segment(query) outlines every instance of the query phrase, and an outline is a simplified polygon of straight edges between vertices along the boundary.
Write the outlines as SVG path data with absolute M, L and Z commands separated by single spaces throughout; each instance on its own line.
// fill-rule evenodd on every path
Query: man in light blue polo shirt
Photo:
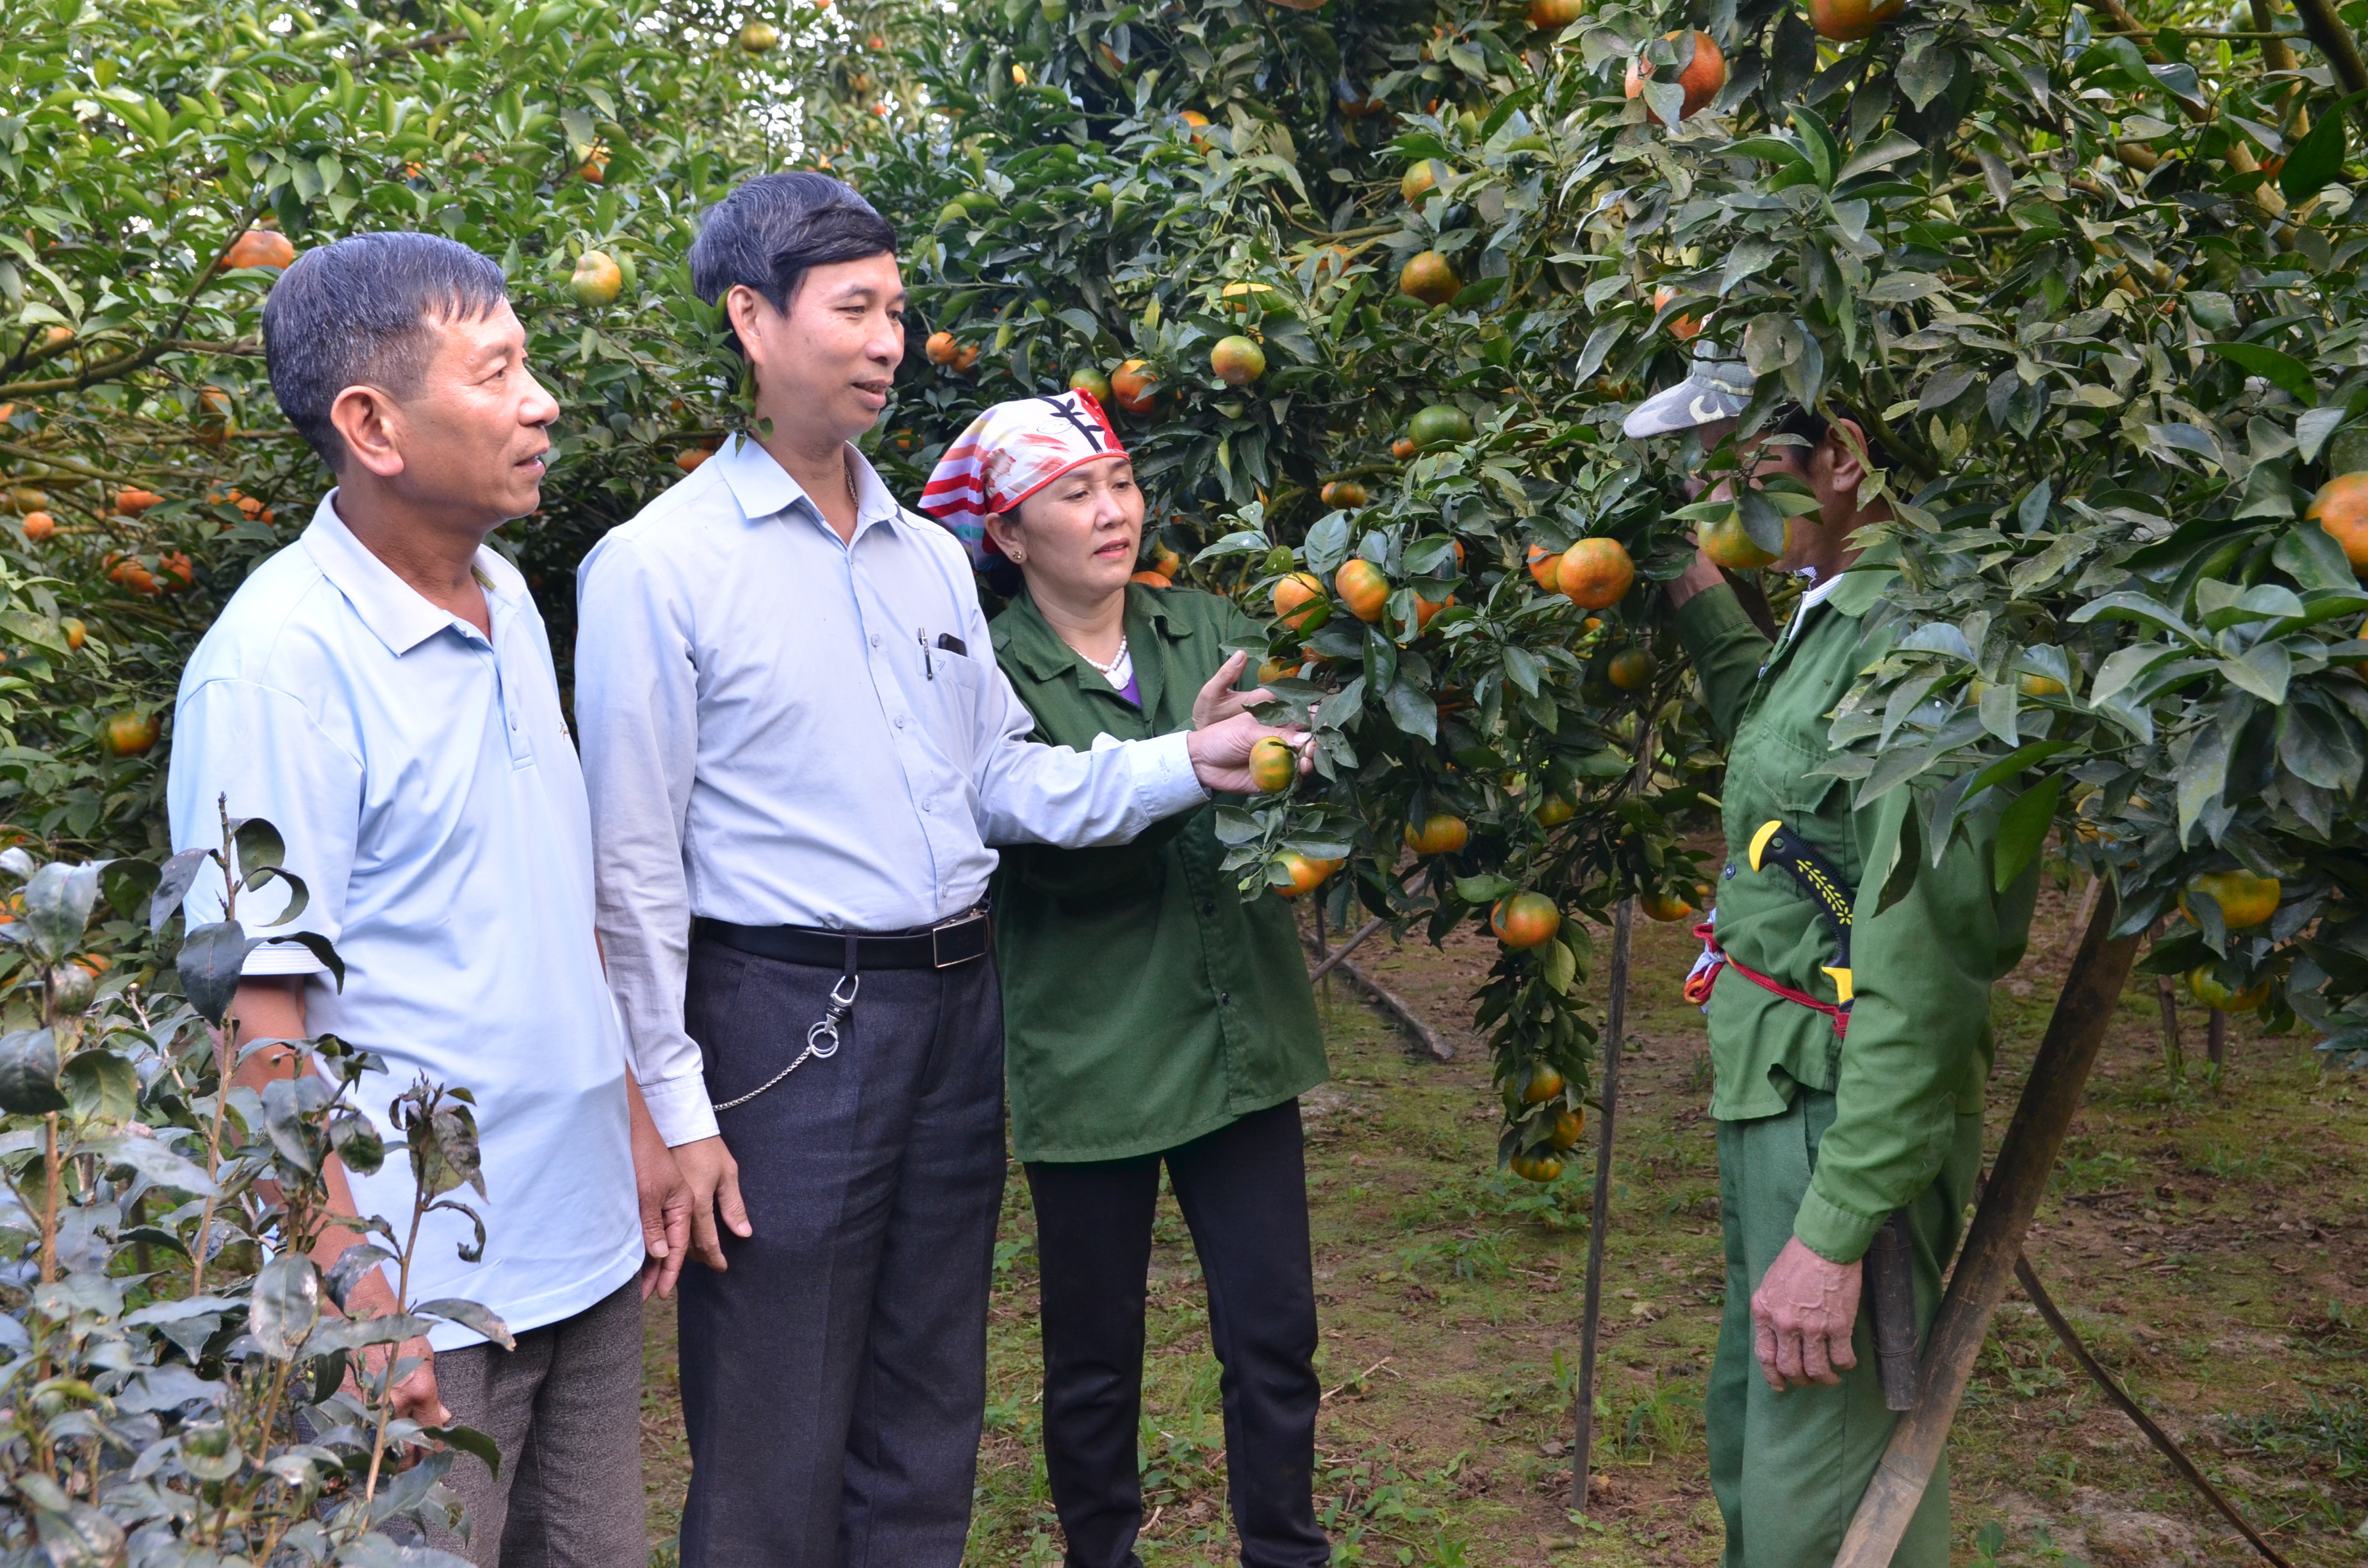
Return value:
M 311 898 L 291 926 L 330 937 L 347 969 L 341 990 L 301 947 L 268 945 L 248 959 L 236 1006 L 242 1038 L 295 1039 L 329 1031 L 387 1060 L 389 1078 L 359 1101 L 373 1115 L 416 1075 L 475 1094 L 486 1194 L 483 1261 L 462 1259 L 473 1229 L 458 1214 L 428 1215 L 408 1275 L 412 1298 L 467 1297 L 499 1314 L 518 1342 L 507 1352 L 450 1323 L 395 1352 L 417 1364 L 395 1387 L 398 1407 L 426 1421 L 454 1419 L 491 1435 L 503 1453 L 498 1475 L 464 1458 L 446 1481 L 470 1508 L 473 1562 L 552 1568 L 642 1568 L 647 1553 L 639 1459 L 641 1301 L 651 1287 L 669 1288 L 687 1249 L 688 1194 L 638 1096 L 596 943 L 587 804 L 541 621 L 518 570 L 482 542 L 499 525 L 535 509 L 556 404 L 532 377 L 498 267 L 438 236 L 384 233 L 314 249 L 290 266 L 267 303 L 263 324 L 274 393 L 339 480 L 302 537 L 255 570 L 193 653 L 176 701 L 169 798 L 176 847 L 218 846 L 222 810 L 274 822 Z M 414 1181 L 399 1155 L 371 1176 L 332 1171 L 332 1194 L 345 1210 L 408 1225 Z M 348 1299 L 355 1316 L 396 1309 L 387 1280 L 376 1271 Z M 191 893 L 190 923 L 221 917 L 220 877 Z M 241 1081 L 296 1071 L 283 1050 L 251 1057 Z M 278 913 L 268 894 L 239 912 L 252 928 Z M 358 1237 L 337 1231 L 314 1252 L 324 1266 Z

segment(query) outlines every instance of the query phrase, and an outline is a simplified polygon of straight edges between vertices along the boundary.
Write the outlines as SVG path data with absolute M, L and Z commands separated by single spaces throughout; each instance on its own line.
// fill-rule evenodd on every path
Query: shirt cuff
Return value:
M 670 1147 L 720 1135 L 720 1128 L 700 1073 L 640 1084 L 644 1104 L 664 1142 Z
M 1147 812 L 1147 821 L 1157 822 L 1189 808 L 1200 806 L 1210 798 L 1194 771 L 1189 749 L 1189 732 L 1179 732 L 1132 744 L 1137 794 Z
M 1796 1214 L 1794 1235 L 1810 1250 L 1829 1262 L 1841 1266 L 1859 1261 L 1869 1250 L 1875 1233 L 1889 1216 L 1863 1216 L 1832 1203 L 1816 1191 L 1813 1182 Z
M 314 956 L 307 947 L 299 943 L 267 943 L 256 946 L 247 954 L 239 970 L 242 975 L 265 976 L 301 976 L 329 972 L 326 965 Z

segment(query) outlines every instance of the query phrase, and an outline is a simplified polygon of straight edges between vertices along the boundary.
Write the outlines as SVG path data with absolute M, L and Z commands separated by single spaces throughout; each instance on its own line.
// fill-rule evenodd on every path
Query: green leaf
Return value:
M 1837 185 L 1923 152 L 1920 144 L 1895 130 L 1886 131 L 1873 142 L 1856 151 L 1841 167 L 1834 181 Z
M 1407 680 L 1400 677 L 1390 686 L 1385 699 L 1385 708 L 1392 721 L 1400 731 L 1435 744 L 1437 740 L 1437 709 L 1432 698 Z
M 2290 152 L 2278 177 L 2279 189 L 2290 204 L 2309 199 L 2340 176 L 2346 150 L 2345 115 L 2340 109 L 2322 112 L 2316 125 Z
M 1839 145 L 1833 133 L 1821 118 L 1804 105 L 1796 104 L 1788 108 L 1791 121 L 1801 135 L 1804 154 L 1817 183 L 1824 188 L 1831 189 L 1839 158 Z
M 2048 835 L 2064 783 L 2063 775 L 2050 775 L 2017 798 L 2001 814 L 1994 853 L 1994 888 L 2002 894 L 2035 861 Z
M 2214 342 L 2203 346 L 2207 351 L 2235 363 L 2250 374 L 2261 377 L 2307 404 L 2316 404 L 2319 394 L 2307 367 L 2300 361 L 2266 345 L 2246 342 Z
M 39 1115 L 68 1109 L 69 1101 L 58 1085 L 59 1061 L 55 1036 L 51 1029 L 17 1030 L 0 1037 L 0 1110 L 17 1115 Z

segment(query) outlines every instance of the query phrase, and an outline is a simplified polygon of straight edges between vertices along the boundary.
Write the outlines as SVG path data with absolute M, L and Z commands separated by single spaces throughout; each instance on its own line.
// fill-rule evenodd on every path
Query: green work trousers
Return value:
M 1870 1320 L 1862 1312 L 1854 1338 L 1857 1364 L 1837 1386 L 1810 1385 L 1778 1393 L 1770 1387 L 1757 1363 L 1750 1301 L 1765 1272 L 1793 1233 L 1794 1221 L 1816 1163 L 1819 1141 L 1836 1116 L 1830 1093 L 1796 1088 L 1790 1108 L 1778 1116 L 1716 1123 L 1726 1266 L 1725 1309 L 1705 1409 L 1712 1485 L 1727 1531 L 1723 1568 L 1827 1568 L 1834 1560 L 1853 1513 L 1882 1457 L 1896 1418 L 1882 1399 Z M 1919 1341 L 1929 1333 L 1981 1163 L 1982 1118 L 1959 1115 L 1953 1142 L 1932 1185 L 1908 1207 Z M 1944 1459 L 1894 1560 L 1894 1568 L 1946 1568 L 1949 1559 L 1947 1471 Z

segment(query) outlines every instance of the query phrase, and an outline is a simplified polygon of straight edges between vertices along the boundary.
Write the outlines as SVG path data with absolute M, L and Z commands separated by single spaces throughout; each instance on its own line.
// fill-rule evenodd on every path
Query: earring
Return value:
M 1024 562 L 1025 555 L 1024 551 L 1008 551 L 1006 553 L 1015 565 Z

